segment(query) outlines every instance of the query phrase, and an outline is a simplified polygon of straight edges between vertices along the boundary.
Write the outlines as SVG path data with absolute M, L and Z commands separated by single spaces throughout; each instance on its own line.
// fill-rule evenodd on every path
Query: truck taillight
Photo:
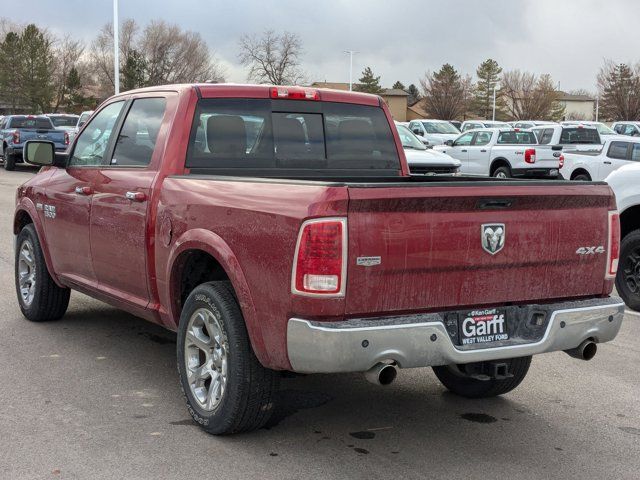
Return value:
M 270 95 L 272 99 L 308 100 L 320 100 L 320 95 L 318 90 L 300 87 L 272 87 L 270 90 Z
M 605 278 L 610 279 L 615 278 L 617 272 L 620 252 L 620 228 L 619 213 L 616 211 L 610 211 L 608 218 L 608 242 L 607 269 Z
M 65 131 L 64 134 L 64 145 L 69 145 L 70 141 L 68 132 Z
M 530 164 L 534 164 L 536 161 L 536 150 L 534 149 L 526 149 L 525 152 L 525 162 Z
M 19 144 L 20 142 L 20 132 L 16 130 L 16 131 L 13 132 L 12 137 L 12 143 L 15 144 Z
M 343 296 L 345 289 L 347 242 L 346 219 L 338 218 L 325 218 L 321 219 L 315 219 L 304 222 L 300 230 L 293 263 L 292 282 L 292 293 L 301 295 L 322 296 Z
M 559 160 L 559 168 L 562 169 L 564 167 L 565 159 L 564 155 L 560 155 Z

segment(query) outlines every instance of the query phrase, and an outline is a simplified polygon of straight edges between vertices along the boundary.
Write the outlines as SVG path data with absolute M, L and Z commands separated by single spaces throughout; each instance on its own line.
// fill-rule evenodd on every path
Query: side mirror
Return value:
M 55 149 L 54 143 L 49 141 L 33 140 L 29 140 L 24 143 L 23 152 L 24 161 L 27 163 L 38 166 L 60 166 L 64 167 L 66 164 L 66 155 L 57 155 Z
M 452 147 L 454 143 L 453 140 L 448 140 L 444 142 L 444 144 L 450 147 Z

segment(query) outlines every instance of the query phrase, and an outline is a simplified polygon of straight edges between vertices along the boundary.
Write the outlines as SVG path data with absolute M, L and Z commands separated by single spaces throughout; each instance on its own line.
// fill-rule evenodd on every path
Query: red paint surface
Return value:
M 364 316 L 510 303 L 528 303 L 550 299 L 603 295 L 611 292 L 612 281 L 604 281 L 606 256 L 578 257 L 576 248 L 606 243 L 607 211 L 615 206 L 608 186 L 566 186 L 552 182 L 544 186 L 487 186 L 443 187 L 436 184 L 370 188 L 200 178 L 185 176 L 184 161 L 198 93 L 193 86 L 185 85 L 129 92 L 116 98 L 167 95 L 167 109 L 151 164 L 146 169 L 106 168 L 46 168 L 18 190 L 17 210 L 27 212 L 36 225 L 50 270 L 58 283 L 70 286 L 174 330 L 179 320 L 179 299 L 175 298 L 178 264 L 183 253 L 195 249 L 207 252 L 221 264 L 235 289 L 256 354 L 265 365 L 274 368 L 290 369 L 286 348 L 286 324 L 291 316 L 330 321 L 350 316 Z M 294 248 L 301 223 L 308 218 L 348 216 L 349 249 L 346 298 L 314 298 L 292 295 L 290 291 Z M 202 97 L 269 98 L 269 88 L 262 86 L 199 85 Z M 507 223 L 507 237 L 505 249 L 493 257 L 481 249 L 480 228 L 481 223 Z M 322 90 L 320 100 L 378 105 L 376 96 Z M 479 199 L 509 198 L 514 201 L 512 208 L 501 211 L 478 210 Z M 374 267 L 356 267 L 357 256 L 381 256 L 382 264 Z M 34 207 L 38 202 L 56 206 L 56 219 L 46 218 Z M 144 192 L 147 200 L 135 203 L 123 198 L 127 191 Z M 408 171 L 399 137 L 395 137 L 404 176 Z M 76 195 L 75 186 L 90 187 L 91 195 Z M 387 118 L 392 121 L 387 107 L 382 103 Z

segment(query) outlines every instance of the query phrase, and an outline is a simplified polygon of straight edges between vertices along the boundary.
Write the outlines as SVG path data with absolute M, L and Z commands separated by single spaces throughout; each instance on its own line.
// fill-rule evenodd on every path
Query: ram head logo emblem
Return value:
M 494 255 L 504 248 L 505 242 L 506 229 L 504 224 L 483 224 L 481 227 L 481 240 L 483 249 L 489 254 Z

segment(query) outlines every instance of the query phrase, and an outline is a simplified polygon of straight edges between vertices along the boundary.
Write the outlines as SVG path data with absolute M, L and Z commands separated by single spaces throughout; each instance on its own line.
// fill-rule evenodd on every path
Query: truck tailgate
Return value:
M 603 294 L 607 252 L 608 211 L 613 205 L 611 190 L 605 184 L 571 185 L 566 183 L 493 182 L 481 184 L 456 184 L 361 187 L 349 186 L 348 242 L 349 252 L 345 313 L 352 315 L 370 312 L 408 312 L 498 304 L 506 304 Z M 504 246 L 493 254 L 483 248 L 483 236 L 497 233 L 503 224 Z M 578 254 L 579 247 L 604 247 L 604 253 Z

